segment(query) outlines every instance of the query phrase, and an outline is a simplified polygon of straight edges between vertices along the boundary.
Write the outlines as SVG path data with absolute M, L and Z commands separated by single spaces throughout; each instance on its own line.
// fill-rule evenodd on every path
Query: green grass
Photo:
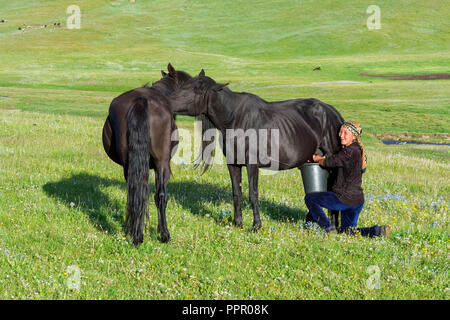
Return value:
M 448 298 L 448 164 L 418 155 L 403 155 L 411 150 L 405 145 L 398 152 L 387 146 L 368 146 L 371 163 L 364 182 L 367 202 L 360 218 L 360 225 L 388 224 L 393 226 L 392 238 L 387 241 L 340 236 L 330 237 L 315 229 L 309 230 L 302 226 L 306 212 L 300 174 L 296 169 L 260 178 L 260 204 L 264 228 L 256 234 L 250 231 L 252 221 L 250 205 L 244 205 L 244 227 L 240 230 L 231 226 L 232 203 L 229 179 L 225 169 L 218 165 L 202 176 L 188 167 L 172 166 L 174 175 L 169 183 L 168 223 L 172 238 L 169 244 L 159 244 L 156 231 L 156 209 L 151 200 L 149 232 L 143 245 L 136 248 L 123 236 L 123 222 L 126 199 L 126 187 L 120 167 L 112 163 L 103 152 L 99 136 L 102 120 L 94 118 L 5 111 L 0 113 L 1 169 L 5 172 L 0 191 L 0 266 L 1 298 L 52 299 L 74 298 L 93 299 L 217 299 L 265 299 L 344 298 L 349 299 Z M 381 289 L 367 289 L 368 267 L 373 265 L 381 269 Z M 74 265 L 81 270 L 81 290 L 69 290 L 67 282 L 71 274 L 67 268 Z M 244 175 L 243 192 L 248 190 Z
M 420 81 L 398 81 L 358 76 L 362 72 L 378 74 L 449 72 L 449 8 L 440 2 L 380 1 L 382 30 L 367 31 L 367 6 L 355 1 L 228 2 L 185 1 L 132 2 L 118 1 L 76 1 L 82 10 L 81 30 L 65 29 L 66 9 L 73 1 L 23 1 L 1 2 L 0 17 L 9 21 L 0 25 L 0 274 L 0 299 L 449 299 L 448 256 L 449 146 L 383 146 L 376 137 L 382 135 L 418 137 L 422 140 L 449 143 L 449 98 L 448 80 Z M 156 208 L 150 200 L 150 224 L 144 243 L 136 249 L 123 234 L 126 199 L 126 187 L 121 168 L 108 159 L 101 144 L 101 130 L 111 100 L 121 92 L 158 79 L 167 62 L 194 75 L 202 68 L 219 82 L 230 82 L 231 90 L 252 92 L 270 101 L 312 96 L 337 107 L 344 117 L 361 122 L 370 163 L 363 184 L 367 200 L 359 220 L 359 225 L 388 224 L 392 226 L 391 240 L 329 235 L 303 226 L 306 209 L 300 171 L 293 170 L 260 177 L 260 205 L 263 227 L 258 233 L 251 233 L 252 215 L 249 203 L 243 205 L 244 228 L 232 228 L 232 201 L 229 174 L 222 163 L 201 176 L 189 166 L 172 165 L 167 216 L 172 239 L 167 245 L 158 242 Z M 380 269 L 380 289 L 370 289 L 367 283 L 372 265 Z M 50 24 L 59 20 L 63 28 L 32 29 L 21 33 L 17 27 Z M 70 289 L 69 281 L 75 276 L 70 265 L 80 270 L 81 288 Z M 193 130 L 192 118 L 177 117 L 179 127 Z M 242 192 L 248 193 L 245 169 Z M 329 83 L 346 79 L 360 83 Z M 150 199 L 155 189 L 151 183 Z

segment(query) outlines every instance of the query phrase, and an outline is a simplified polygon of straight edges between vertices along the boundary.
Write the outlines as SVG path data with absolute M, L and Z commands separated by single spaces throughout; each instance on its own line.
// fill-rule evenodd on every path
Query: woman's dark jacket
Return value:
M 352 206 L 358 205 L 364 202 L 364 195 L 362 187 L 362 152 L 358 142 L 354 142 L 347 147 L 343 147 L 340 151 L 330 156 L 325 158 L 323 165 L 326 168 L 337 168 L 336 180 L 331 189 L 336 195 L 339 200 L 345 204 Z

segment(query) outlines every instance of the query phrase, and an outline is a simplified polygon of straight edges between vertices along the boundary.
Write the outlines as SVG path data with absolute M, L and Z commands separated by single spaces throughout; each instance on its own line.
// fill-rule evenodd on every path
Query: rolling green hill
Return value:
M 1 1 L 0 18 L 9 22 L 0 24 L 1 49 L 0 54 L 1 85 L 102 89 L 100 90 L 119 90 L 159 76 L 159 70 L 165 67 L 169 61 L 180 68 L 195 72 L 203 68 L 219 79 L 239 81 L 266 81 L 273 84 L 288 82 L 292 84 L 341 79 L 356 80 L 360 72 L 402 73 L 449 72 L 450 47 L 448 36 L 450 29 L 449 19 L 450 9 L 443 0 L 424 3 L 420 1 L 379 1 L 381 30 L 369 30 L 366 24 L 370 14 L 366 13 L 367 5 L 357 1 L 257 1 L 135 1 L 101 1 Z M 80 29 L 66 29 L 67 6 L 77 4 L 82 12 Z M 47 28 L 27 29 L 22 33 L 17 28 L 25 26 L 38 27 L 47 24 Z M 322 72 L 311 73 L 316 65 L 322 65 Z M 60 22 L 62 27 L 53 29 L 53 22 Z
M 118 93 L 159 78 L 160 72 L 170 61 L 175 67 L 195 74 L 202 68 L 217 81 L 228 82 L 233 90 L 249 91 L 269 100 L 278 100 L 313 96 L 334 105 L 347 117 L 357 117 L 369 132 L 381 127 L 385 133 L 413 132 L 418 133 L 448 133 L 447 120 L 439 116 L 449 112 L 448 80 L 420 81 L 397 81 L 359 76 L 363 71 L 370 74 L 425 73 L 444 73 L 450 71 L 449 23 L 450 9 L 441 1 L 422 2 L 418 1 L 379 1 L 381 30 L 369 30 L 366 23 L 370 15 L 366 11 L 368 6 L 358 1 L 278 1 L 216 1 L 101 1 L 75 1 L 81 10 L 80 29 L 67 29 L 66 23 L 71 14 L 65 11 L 74 1 L 1 1 L 0 19 L 7 19 L 6 23 L 0 23 L 0 87 L 72 90 L 56 93 L 60 98 L 57 106 L 45 107 L 47 103 L 34 98 L 35 106 L 20 100 L 0 101 L 4 105 L 13 105 L 24 110 L 36 110 L 105 116 L 105 108 L 96 104 L 84 104 L 83 95 L 73 90 L 102 91 L 96 99 L 105 103 Z M 422 116 L 430 117 L 431 128 L 420 123 L 418 128 L 410 128 L 394 118 L 395 123 L 377 122 L 384 113 L 398 108 L 402 109 L 402 117 L 419 123 Z M 46 94 L 55 94 L 46 92 L 34 92 L 43 99 Z M 3 90 L 4 95 L 13 97 L 15 93 Z M 337 81 L 352 81 L 360 83 L 332 83 Z M 62 27 L 54 27 L 54 22 L 59 22 Z M 423 114 L 424 107 L 431 114 Z M 321 71 L 312 71 L 320 65 Z M 368 116 L 362 109 L 371 111 Z

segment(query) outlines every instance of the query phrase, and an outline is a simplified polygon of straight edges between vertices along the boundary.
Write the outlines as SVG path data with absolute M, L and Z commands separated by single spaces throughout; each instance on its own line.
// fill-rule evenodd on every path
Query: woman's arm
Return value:
M 349 148 L 345 148 L 343 149 L 342 149 L 338 152 L 328 157 L 316 155 L 317 154 L 313 155 L 313 161 L 319 164 L 320 166 L 328 168 L 344 167 L 348 166 L 354 161 L 353 158 L 351 150 Z
M 351 149 L 352 148 L 343 148 L 338 152 L 328 157 L 322 161 L 322 163 L 318 162 L 323 166 L 329 168 L 344 167 L 348 167 L 352 165 L 355 161 L 353 153 Z

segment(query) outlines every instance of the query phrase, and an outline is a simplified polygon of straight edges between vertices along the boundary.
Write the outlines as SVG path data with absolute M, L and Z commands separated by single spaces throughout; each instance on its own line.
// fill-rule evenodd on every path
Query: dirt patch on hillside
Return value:
M 16 108 L 16 106 L 14 105 L 0 105 L 0 109 L 3 110 L 15 110 Z
M 431 80 L 446 79 L 450 79 L 450 73 L 441 73 L 419 74 L 377 74 L 379 75 L 363 73 L 358 74 L 361 76 L 372 77 L 377 77 L 389 79 L 394 80 Z

